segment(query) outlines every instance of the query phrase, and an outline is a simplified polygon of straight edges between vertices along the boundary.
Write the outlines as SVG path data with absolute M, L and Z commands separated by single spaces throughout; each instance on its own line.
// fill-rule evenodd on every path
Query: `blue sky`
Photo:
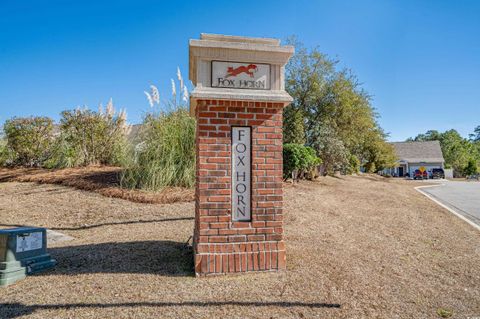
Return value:
M 444 130 L 454 128 L 466 137 L 480 122 L 480 1 L 411 1 L 407 0 L 309 1 L 165 1 L 55 1 L 30 1 L 0 0 L 0 123 L 11 116 L 45 115 L 58 119 L 62 110 L 86 105 L 93 109 L 112 98 L 116 107 L 126 107 L 130 122 L 138 123 L 149 107 L 143 92 L 152 83 L 158 86 L 164 98 L 170 94 L 170 78 L 174 78 L 178 65 L 186 78 L 188 71 L 188 38 L 198 38 L 201 32 L 284 38 L 294 34 L 308 47 L 319 46 L 320 50 L 341 61 L 341 66 L 351 68 L 373 98 L 373 103 L 380 115 L 379 123 L 390 135 L 390 140 L 402 140 L 430 129 Z

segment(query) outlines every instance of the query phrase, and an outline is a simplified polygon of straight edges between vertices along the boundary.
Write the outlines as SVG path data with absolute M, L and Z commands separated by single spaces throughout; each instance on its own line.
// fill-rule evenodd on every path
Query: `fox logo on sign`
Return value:
M 236 76 L 242 73 L 246 73 L 248 75 L 252 78 L 254 77 L 254 72 L 256 72 L 258 68 L 255 64 L 250 64 L 247 66 L 240 66 L 236 68 L 230 67 L 228 67 L 227 72 L 226 78 L 234 76 Z
M 221 61 L 212 61 L 211 71 L 212 75 L 212 79 L 211 86 L 221 88 L 249 89 L 266 90 L 270 90 L 270 65 L 266 64 L 252 63 L 245 63 Z

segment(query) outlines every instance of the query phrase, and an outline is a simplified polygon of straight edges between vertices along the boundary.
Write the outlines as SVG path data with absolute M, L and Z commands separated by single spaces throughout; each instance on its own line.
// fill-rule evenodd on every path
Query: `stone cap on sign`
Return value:
M 201 33 L 200 38 L 202 40 L 206 40 L 200 43 L 205 43 L 207 40 L 212 41 L 221 41 L 233 43 L 243 43 L 262 44 L 278 46 L 280 45 L 280 40 L 272 38 L 258 38 L 239 36 L 226 35 L 216 34 Z M 199 42 L 201 41 L 192 39 L 191 42 Z
M 285 65 L 294 53 L 294 47 L 289 45 L 281 46 L 280 40 L 271 38 L 258 38 L 238 36 L 207 34 L 202 33 L 199 39 L 191 39 L 189 43 L 189 78 L 195 87 L 191 94 L 191 110 L 193 114 L 197 100 L 206 99 L 241 100 L 250 101 L 273 102 L 288 104 L 293 100 L 285 90 Z

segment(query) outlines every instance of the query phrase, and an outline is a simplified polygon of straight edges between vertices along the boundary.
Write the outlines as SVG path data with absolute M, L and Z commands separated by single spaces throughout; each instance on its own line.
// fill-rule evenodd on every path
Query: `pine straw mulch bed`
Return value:
M 170 187 L 158 192 L 150 192 L 139 190 L 121 188 L 119 184 L 119 175 L 122 169 L 118 167 L 98 166 L 84 167 L 52 170 L 36 168 L 0 168 L 0 182 L 32 182 L 40 184 L 57 184 L 76 188 L 82 190 L 94 192 L 104 196 L 125 199 L 134 202 L 156 204 L 190 201 L 194 200 L 194 190 L 180 187 Z
M 459 318 L 480 316 L 480 232 L 413 190 L 414 186 L 424 183 L 368 176 L 321 178 L 317 181 L 285 186 L 285 235 L 287 247 L 287 272 L 265 273 L 194 279 L 191 247 L 185 245 L 193 230 L 194 202 L 157 205 L 136 203 L 57 185 L 9 182 L 0 184 L 0 227 L 21 224 L 44 226 L 74 237 L 73 241 L 52 244 L 48 250 L 59 263 L 54 270 L 28 278 L 0 291 L 0 318 L 342 318 L 439 318 L 439 314 Z

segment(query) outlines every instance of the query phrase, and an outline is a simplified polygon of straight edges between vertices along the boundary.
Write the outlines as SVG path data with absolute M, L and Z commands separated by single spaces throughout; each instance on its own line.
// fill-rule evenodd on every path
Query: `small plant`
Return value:
M 314 169 L 321 163 L 320 157 L 318 158 L 314 149 L 310 147 L 299 144 L 292 143 L 284 144 L 283 153 L 283 164 L 284 178 L 285 180 L 290 177 L 294 180 L 304 177 L 311 179 L 315 177 Z
M 437 315 L 442 318 L 449 318 L 453 315 L 453 311 L 449 309 L 439 308 L 437 310 Z

